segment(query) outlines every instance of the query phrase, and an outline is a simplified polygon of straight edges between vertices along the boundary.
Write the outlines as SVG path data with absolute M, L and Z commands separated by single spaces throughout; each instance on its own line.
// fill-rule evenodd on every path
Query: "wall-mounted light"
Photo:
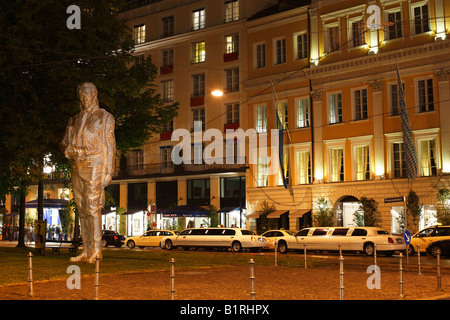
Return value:
M 370 47 L 368 53 L 369 55 L 376 54 L 377 54 L 379 49 L 378 46 L 374 46 L 376 47 Z
M 218 89 L 213 91 L 210 93 L 214 96 L 218 97 L 223 96 L 223 92 L 222 90 L 218 90 Z
M 435 41 L 442 41 L 446 39 L 446 35 L 445 32 L 441 32 L 443 33 L 439 33 L 435 35 Z

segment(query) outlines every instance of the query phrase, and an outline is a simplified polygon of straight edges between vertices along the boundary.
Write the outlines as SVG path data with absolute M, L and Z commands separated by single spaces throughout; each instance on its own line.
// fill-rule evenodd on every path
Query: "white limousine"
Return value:
M 402 238 L 393 236 L 386 230 L 374 227 L 315 227 L 311 228 L 304 228 L 293 235 L 280 238 L 278 242 L 278 248 L 281 253 L 285 253 L 289 250 L 303 250 L 306 244 L 306 250 L 321 251 L 338 251 L 340 246 L 342 251 L 364 252 L 367 255 L 373 255 L 375 247 L 377 251 L 389 256 L 393 255 L 397 251 L 405 251 L 406 247 Z
M 165 237 L 161 240 L 161 247 L 169 250 L 181 247 L 186 250 L 193 248 L 231 248 L 232 251 L 239 252 L 243 249 L 248 249 L 256 252 L 269 247 L 269 241 L 264 237 L 256 235 L 254 231 L 238 228 L 221 228 L 192 228 L 184 230 L 178 235 L 176 235 Z

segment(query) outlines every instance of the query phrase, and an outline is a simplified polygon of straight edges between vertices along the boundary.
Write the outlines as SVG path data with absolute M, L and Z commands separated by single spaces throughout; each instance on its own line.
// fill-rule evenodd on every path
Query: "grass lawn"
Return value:
M 120 249 L 104 249 L 103 254 L 103 260 L 100 264 L 100 274 L 115 274 L 131 272 L 139 272 L 155 270 L 169 270 L 171 257 L 175 259 L 177 269 L 189 269 L 235 265 L 248 265 L 250 259 L 254 259 L 256 265 L 274 265 L 274 253 L 267 254 L 249 253 L 245 252 L 239 253 L 198 250 L 184 251 L 179 249 L 170 251 L 149 249 L 139 250 L 132 250 L 124 247 Z M 34 256 L 34 248 L 21 248 L 1 247 L 0 252 L 0 285 L 23 283 L 27 283 L 28 275 L 28 251 L 33 253 L 33 281 L 61 279 L 68 279 L 67 267 L 75 264 L 80 267 L 82 276 L 93 275 L 95 270 L 95 264 L 79 263 L 70 262 L 67 250 L 61 249 L 61 255 L 52 255 L 52 251 L 47 249 L 45 256 Z M 284 255 L 278 254 L 278 265 L 298 266 L 303 264 L 303 254 Z M 308 267 L 314 267 L 318 262 L 308 257 Z

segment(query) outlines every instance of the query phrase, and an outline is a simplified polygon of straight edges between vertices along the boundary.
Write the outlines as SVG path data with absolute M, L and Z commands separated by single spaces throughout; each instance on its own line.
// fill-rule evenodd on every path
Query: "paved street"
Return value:
M 412 256 L 408 265 L 404 258 L 403 287 L 404 297 L 400 296 L 398 257 L 379 257 L 376 262 L 380 268 L 380 289 L 368 289 L 368 279 L 372 274 L 367 273 L 367 267 L 373 263 L 373 258 L 354 254 L 344 255 L 344 299 L 349 300 L 403 300 L 447 298 L 450 293 L 450 267 L 442 266 L 442 290 L 437 290 L 436 267 L 431 263 L 436 261 L 431 257 L 423 257 L 423 262 L 428 261 L 422 267 L 422 275 L 418 275 L 417 267 Z M 255 297 L 259 300 L 338 300 L 340 296 L 340 274 L 338 254 L 334 253 L 319 254 L 314 252 L 309 258 L 323 259 L 328 262 L 317 266 L 309 266 L 306 270 L 299 259 L 299 265 L 289 266 L 267 266 L 255 265 Z M 191 269 L 187 270 L 175 266 L 175 300 L 250 300 L 250 267 L 241 265 L 221 267 Z M 99 300 L 170 300 L 170 270 L 102 275 L 100 266 L 100 279 Z M 0 300 L 77 300 L 94 299 L 94 276 L 81 277 L 81 289 L 68 290 L 66 280 L 34 282 L 34 297 L 28 297 L 28 284 L 0 286 Z M 131 250 L 125 247 L 119 249 L 111 248 L 105 250 Z M 275 255 L 272 251 L 260 255 Z M 303 254 L 289 253 L 289 255 L 297 255 L 301 258 Z M 196 254 L 200 255 L 205 251 L 197 250 Z M 161 249 L 142 249 L 145 251 Z M 217 252 L 218 255 L 229 253 Z M 448 262 L 448 258 L 441 261 Z

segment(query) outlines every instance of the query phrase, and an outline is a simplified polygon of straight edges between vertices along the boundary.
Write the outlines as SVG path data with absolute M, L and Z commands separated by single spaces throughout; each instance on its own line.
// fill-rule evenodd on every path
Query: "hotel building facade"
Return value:
M 439 189 L 450 187 L 450 4 L 444 0 L 325 0 L 317 1 L 263 0 L 130 0 L 121 12 L 121 17 L 127 20 L 135 41 L 135 64 L 149 57 L 159 70 L 156 84 L 163 101 L 179 103 L 178 116 L 165 125 L 164 132 L 155 135 L 140 149 L 129 151 L 125 161 L 116 162 L 117 173 L 108 189 L 124 214 L 120 215 L 114 210 L 105 211 L 105 226 L 117 230 L 125 224 L 124 233 L 129 236 L 143 233 L 148 224 L 158 228 L 181 228 L 209 223 L 204 215 L 194 212 L 195 208 L 212 206 L 219 211 L 217 224 L 264 230 L 260 216 L 264 202 L 276 209 L 267 217 L 272 227 L 296 230 L 312 225 L 318 199 L 329 200 L 336 226 L 354 226 L 353 215 L 363 197 L 374 199 L 378 205 L 382 227 L 394 233 L 399 232 L 399 215 L 403 209 L 404 203 L 384 203 L 385 198 L 404 197 L 413 189 L 423 205 L 421 227 L 436 223 L 436 195 Z M 216 128 L 225 136 L 226 129 L 254 130 L 259 138 L 277 129 L 275 113 L 279 114 L 284 129 L 283 160 L 288 187 L 284 188 L 280 170 L 269 175 L 271 152 L 269 146 L 265 153 L 246 142 L 245 157 L 236 146 L 223 149 L 223 157 L 233 151 L 234 163 L 205 163 L 208 139 L 195 140 L 193 129 L 203 133 Z M 399 69 L 418 159 L 418 175 L 413 181 L 406 178 L 397 81 L 397 65 Z M 192 155 L 204 155 L 201 163 L 172 164 L 171 154 L 179 139 L 172 140 L 175 129 L 187 129 L 192 139 Z M 191 213 L 172 213 L 166 210 L 178 206 L 189 206 Z M 367 21 L 378 22 L 377 28 L 368 28 Z M 6 208 L 11 212 L 11 198 L 7 197 Z M 194 128 L 195 121 L 202 121 L 202 128 Z

